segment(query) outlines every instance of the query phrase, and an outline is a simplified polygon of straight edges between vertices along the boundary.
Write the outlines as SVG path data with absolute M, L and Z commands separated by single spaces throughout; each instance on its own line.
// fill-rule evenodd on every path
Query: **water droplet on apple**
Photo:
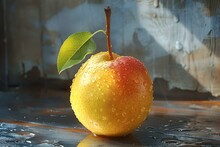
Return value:
M 98 123 L 93 121 L 92 120 L 92 124 L 96 127 L 98 127 Z
M 100 86 L 98 82 L 96 85 L 97 88 Z
M 153 88 L 152 84 L 149 89 L 150 92 L 152 92 Z
M 107 120 L 107 117 L 103 116 L 102 118 L 103 120 Z
M 134 80 L 135 83 L 139 83 L 139 80 L 137 79 Z
M 123 112 L 122 115 L 124 118 L 126 116 L 126 112 Z
M 114 108 L 112 108 L 112 112 L 115 112 L 117 110 Z
M 146 109 L 145 107 L 142 107 L 141 110 L 142 114 Z

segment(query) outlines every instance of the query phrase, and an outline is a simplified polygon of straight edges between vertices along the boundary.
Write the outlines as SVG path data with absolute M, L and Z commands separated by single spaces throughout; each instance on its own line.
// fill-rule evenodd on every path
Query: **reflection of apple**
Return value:
M 100 136 L 95 136 L 92 134 L 88 135 L 87 137 L 80 141 L 80 143 L 76 146 L 79 147 L 96 146 L 94 147 L 98 146 L 140 146 L 142 145 L 134 136 L 130 135 L 125 137 L 113 138 L 106 137 Z
M 109 57 L 108 52 L 102 52 L 92 56 L 80 69 L 76 75 L 71 87 L 71 94 L 70 98 L 72 106 L 76 116 L 83 125 L 87 128 L 94 133 L 99 135 L 114 136 L 120 136 L 128 134 L 132 132 L 136 128 L 145 120 L 148 115 L 150 107 L 152 103 L 152 83 L 149 75 L 146 69 L 142 63 L 138 60 L 132 57 L 128 56 L 120 56 L 116 54 L 113 54 L 113 60 L 110 60 Z

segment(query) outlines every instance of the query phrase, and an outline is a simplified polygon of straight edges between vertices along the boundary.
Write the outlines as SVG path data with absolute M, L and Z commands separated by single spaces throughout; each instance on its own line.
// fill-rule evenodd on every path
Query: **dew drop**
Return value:
M 164 139 L 163 142 L 167 144 L 178 144 L 178 140 L 172 139 Z
M 63 118 L 67 116 L 65 115 L 61 115 L 62 116 L 59 116 Z
M 165 125 L 164 126 L 164 127 L 168 127 L 170 125 L 167 124 Z
M 158 138 L 154 136 L 150 136 L 154 139 L 156 139 Z
M 153 17 L 156 18 L 157 18 L 157 14 L 153 13 Z
M 26 140 L 27 143 L 31 144 L 32 142 L 30 140 Z
M 181 123 L 184 121 L 182 120 L 177 121 L 180 123 Z
M 153 4 L 155 8 L 158 8 L 159 6 L 159 0 L 154 0 Z
M 176 41 L 175 46 L 175 48 L 179 51 L 183 49 L 183 45 L 180 43 L 182 42 Z
M 212 128 L 208 127 L 205 128 L 208 130 L 212 130 Z
M 174 16 L 173 21 L 174 19 L 174 22 L 178 23 L 179 21 L 179 17 L 178 16 Z

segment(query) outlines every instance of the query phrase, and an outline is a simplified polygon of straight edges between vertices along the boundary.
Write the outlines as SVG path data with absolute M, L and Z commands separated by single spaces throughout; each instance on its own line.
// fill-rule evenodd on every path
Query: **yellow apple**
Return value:
M 120 56 L 112 52 L 112 59 L 109 59 L 109 55 L 108 52 L 101 52 L 94 55 L 82 65 L 72 82 L 70 100 L 72 108 L 76 116 L 81 123 L 89 130 L 95 134 L 99 135 L 110 136 L 123 136 L 131 133 L 135 129 L 147 118 L 152 102 L 153 98 L 152 93 L 152 82 L 147 70 L 142 62 L 137 59 L 133 57 L 127 56 Z

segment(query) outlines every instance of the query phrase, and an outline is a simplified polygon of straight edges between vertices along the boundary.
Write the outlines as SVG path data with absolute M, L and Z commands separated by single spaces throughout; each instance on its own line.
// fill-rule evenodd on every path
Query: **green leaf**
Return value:
M 57 60 L 57 67 L 59 74 L 63 71 L 81 62 L 86 56 L 87 55 L 93 53 L 96 49 L 96 45 L 93 39 L 92 38 L 96 33 L 101 32 L 106 33 L 102 30 L 99 30 L 92 34 L 89 32 L 80 32 L 70 35 L 63 43 L 60 49 Z

